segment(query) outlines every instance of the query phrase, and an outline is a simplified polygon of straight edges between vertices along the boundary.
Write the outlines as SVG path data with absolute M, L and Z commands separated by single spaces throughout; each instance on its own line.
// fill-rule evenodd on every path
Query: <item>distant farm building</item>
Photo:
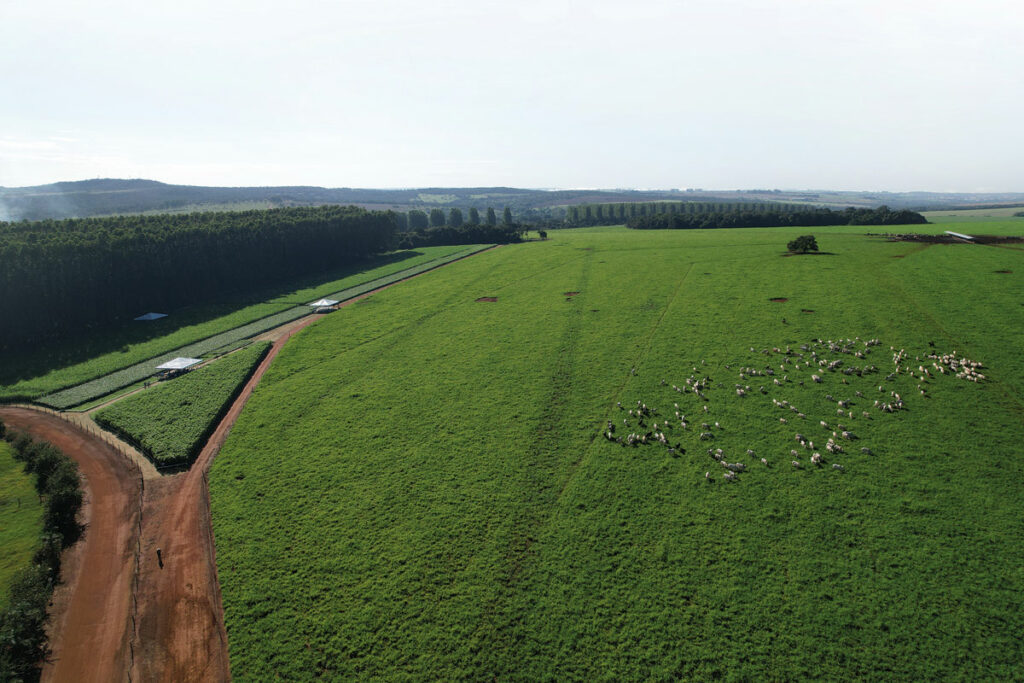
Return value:
M 202 362 L 202 359 L 178 357 L 157 366 L 156 370 L 159 370 L 161 378 L 172 378 L 190 370 L 196 365 Z
M 308 305 L 313 308 L 315 313 L 328 313 L 334 311 L 339 301 L 325 298 L 318 300 Z

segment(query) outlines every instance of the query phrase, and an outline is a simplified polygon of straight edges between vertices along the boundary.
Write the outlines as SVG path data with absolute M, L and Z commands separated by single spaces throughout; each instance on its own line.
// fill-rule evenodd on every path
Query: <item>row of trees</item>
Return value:
M 49 338 L 67 336 L 84 329 L 152 311 L 162 311 L 211 300 L 228 292 L 267 286 L 298 275 L 332 269 L 397 247 L 395 213 L 372 212 L 353 206 L 322 206 L 236 212 L 219 212 L 148 216 L 125 216 L 0 224 L 0 348 L 27 345 Z
M 885 206 L 874 209 L 863 209 L 849 208 L 837 211 L 825 208 L 818 208 L 800 205 L 791 211 L 764 210 L 758 205 L 735 205 L 730 209 L 719 212 L 685 214 L 675 213 L 664 213 L 630 218 L 627 222 L 628 227 L 636 229 L 680 229 L 711 228 L 769 227 L 848 225 L 899 225 L 928 223 L 920 214 L 907 210 L 892 210 Z
M 82 502 L 77 465 L 52 445 L 34 441 L 26 435 L 21 434 L 12 439 L 16 459 L 24 464 L 25 472 L 35 476 L 35 489 L 45 503 L 43 532 L 30 566 L 19 571 L 11 584 L 7 609 L 0 613 L 0 680 L 38 680 L 40 664 L 46 654 L 46 636 L 45 632 L 46 610 L 54 587 L 59 577 L 61 551 L 78 539 L 81 529 L 76 518 Z M 5 436 L 4 424 L 0 421 L 0 436 Z
M 566 225 L 573 227 L 622 224 L 633 218 L 665 214 L 682 214 L 689 215 L 715 213 L 721 213 L 739 209 L 746 210 L 755 208 L 767 212 L 788 212 L 798 208 L 802 205 L 767 202 L 742 202 L 722 203 L 700 202 L 636 202 L 634 203 L 608 203 L 584 204 L 568 207 L 564 221 Z
M 468 224 L 470 225 L 433 227 L 401 233 L 399 240 L 399 248 L 413 248 L 427 246 L 471 244 L 503 244 L 520 242 L 522 238 L 523 228 L 517 224 L 503 225 L 490 225 Z
M 483 218 L 476 207 L 468 209 L 468 217 L 464 216 L 461 209 L 452 207 L 447 214 L 440 208 L 433 208 L 428 212 L 421 210 L 411 210 L 406 213 L 396 213 L 396 220 L 397 227 L 400 232 L 423 230 L 442 227 L 460 228 L 465 225 L 474 226 L 484 225 L 493 227 L 498 225 L 498 217 L 493 207 L 488 207 Z M 506 206 L 503 211 L 501 225 L 506 226 L 514 226 L 511 208 Z

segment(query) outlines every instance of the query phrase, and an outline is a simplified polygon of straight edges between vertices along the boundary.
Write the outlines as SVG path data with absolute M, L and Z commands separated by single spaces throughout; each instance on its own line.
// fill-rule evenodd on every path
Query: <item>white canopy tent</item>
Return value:
M 157 370 L 184 370 L 202 362 L 202 359 L 178 357 L 157 366 Z
M 167 314 L 152 312 L 150 312 L 145 314 L 138 317 L 134 318 L 135 321 L 149 321 L 156 320 L 162 318 L 167 317 Z
M 338 304 L 340 301 L 324 298 L 319 300 L 308 305 L 315 308 L 330 307 Z

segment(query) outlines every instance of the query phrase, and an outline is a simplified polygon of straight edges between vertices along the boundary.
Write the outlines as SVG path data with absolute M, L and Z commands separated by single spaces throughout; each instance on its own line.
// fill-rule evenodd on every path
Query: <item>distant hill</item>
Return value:
M 547 217 L 554 207 L 591 203 L 662 201 L 693 201 L 716 202 L 772 201 L 810 204 L 831 207 L 876 207 L 882 205 L 916 210 L 1024 205 L 1024 193 L 985 194 L 912 192 L 897 193 L 755 190 L 723 191 L 690 190 L 654 191 L 630 190 L 539 190 L 504 187 L 387 189 L 331 188 L 309 186 L 255 187 L 215 187 L 176 185 L 141 179 L 96 179 L 17 188 L 0 188 L 0 220 L 32 220 L 122 214 L 224 210 L 331 204 L 353 204 L 372 209 L 391 209 L 403 211 L 428 208 L 510 207 L 519 219 Z

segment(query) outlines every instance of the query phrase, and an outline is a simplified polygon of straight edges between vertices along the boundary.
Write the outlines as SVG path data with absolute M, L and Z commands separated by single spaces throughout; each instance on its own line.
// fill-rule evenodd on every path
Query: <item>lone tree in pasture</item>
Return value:
M 449 210 L 448 225 L 457 228 L 462 226 L 464 221 L 461 210 L 453 207 Z
M 547 232 L 544 230 L 540 230 L 539 229 L 538 234 L 541 240 L 543 240 L 547 239 Z
M 430 227 L 443 227 L 446 223 L 445 215 L 443 210 L 439 208 L 433 208 L 430 212 L 429 217 Z
M 492 226 L 497 225 L 497 221 L 495 212 L 493 207 L 488 207 L 486 217 L 486 221 L 487 225 Z
M 819 249 L 814 236 L 812 235 L 803 235 L 789 242 L 787 245 L 788 250 L 792 253 L 797 253 L 804 254 L 813 251 L 817 252 Z
M 480 216 L 479 212 L 474 206 L 469 209 L 468 220 L 469 225 L 480 225 Z
M 503 214 L 503 225 L 507 226 L 511 226 L 513 223 L 513 219 L 511 209 L 507 206 L 505 206 Z

